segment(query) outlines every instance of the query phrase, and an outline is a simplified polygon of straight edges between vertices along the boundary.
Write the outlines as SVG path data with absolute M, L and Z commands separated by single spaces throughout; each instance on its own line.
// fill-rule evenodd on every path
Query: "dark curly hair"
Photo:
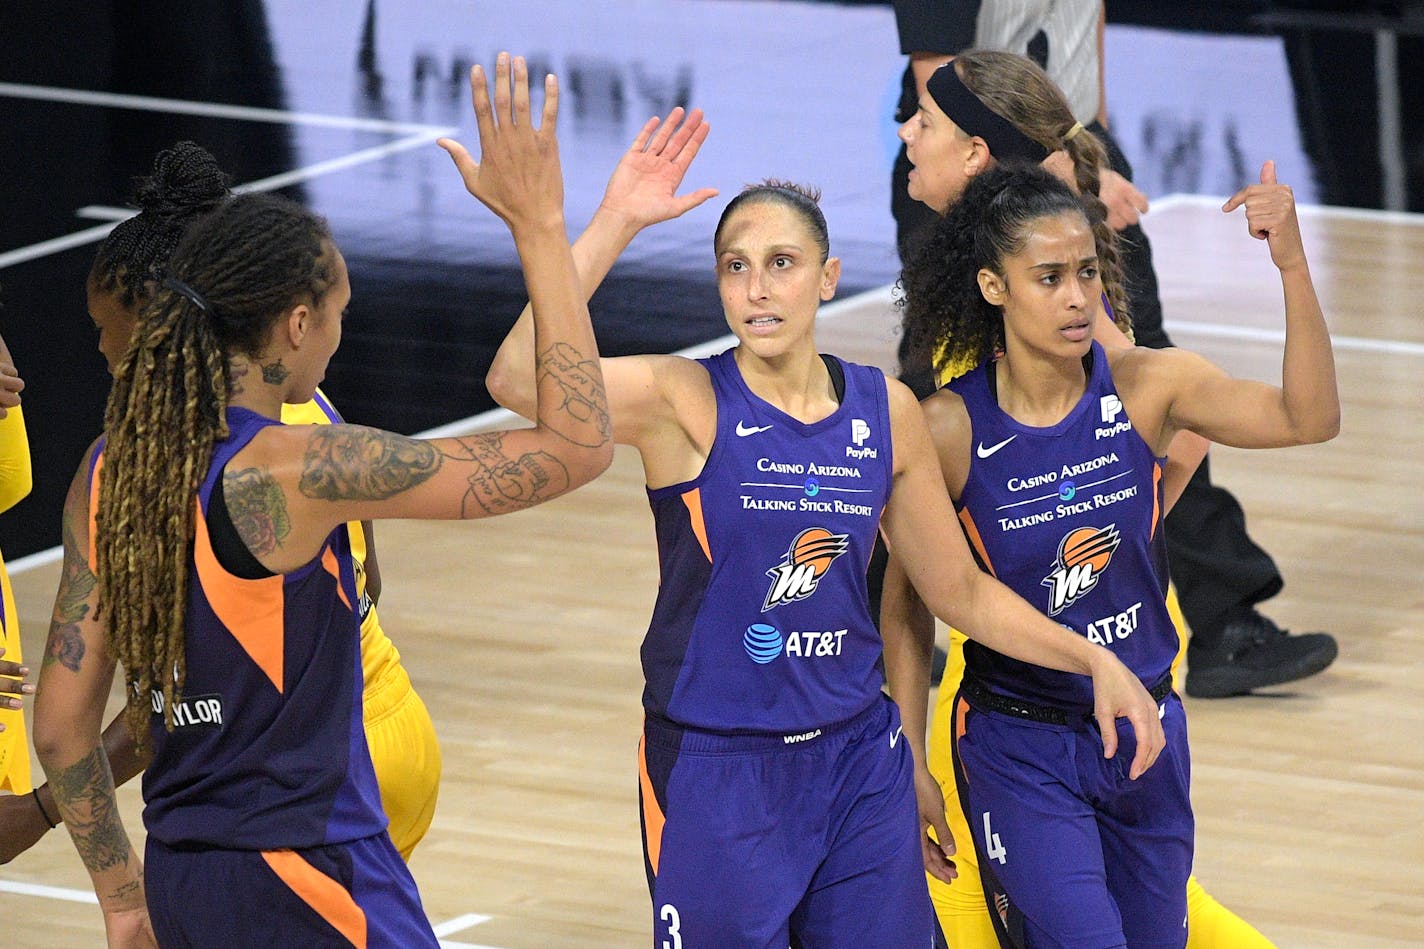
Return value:
M 1067 213 L 1080 215 L 1091 228 L 1094 215 L 1081 198 L 1056 177 L 1039 166 L 1020 162 L 999 164 L 975 177 L 946 216 L 941 219 L 902 274 L 904 328 L 913 346 L 929 348 L 937 369 L 985 362 L 1003 349 L 1006 340 L 1001 309 L 983 298 L 976 275 L 983 267 L 1003 275 L 1003 261 L 1023 249 L 1035 220 Z
M 1076 124 L 1066 98 L 1038 64 L 1020 55 L 1000 51 L 972 50 L 960 54 L 953 62 L 965 86 L 995 113 L 1010 120 L 1018 130 L 1051 151 L 1064 149 L 1073 162 L 1076 188 L 1090 212 L 1089 219 L 1096 241 L 1105 290 L 1118 326 L 1131 337 L 1127 292 L 1123 282 L 1117 234 L 1107 225 L 1107 210 L 1099 199 L 1100 169 L 1110 166 L 1104 145 L 1090 132 L 1082 128 L 1065 140 Z

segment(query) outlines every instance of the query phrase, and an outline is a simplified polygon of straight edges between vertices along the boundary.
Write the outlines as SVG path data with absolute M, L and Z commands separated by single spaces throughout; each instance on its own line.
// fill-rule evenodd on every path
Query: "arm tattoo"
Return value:
M 430 443 L 373 429 L 350 426 L 317 426 L 311 437 L 304 459 L 299 488 L 303 495 L 320 500 L 383 500 L 415 487 L 429 479 L 442 466 L 442 456 Z
M 446 453 L 449 458 L 476 462 L 480 469 L 468 478 L 469 488 L 462 503 L 462 517 L 469 517 L 474 505 L 491 515 L 503 514 L 529 507 L 559 495 L 568 489 L 570 481 L 567 469 L 558 458 L 547 452 L 530 452 L 512 460 L 503 453 L 503 433 L 495 432 L 455 439 L 463 451 Z
M 274 363 L 260 365 L 264 384 L 279 385 L 289 377 L 290 371 L 283 366 L 280 358 Z
M 239 535 L 252 553 L 258 557 L 274 552 L 290 534 L 291 524 L 287 509 L 285 495 L 280 486 L 265 470 L 253 467 L 224 473 L 222 489 L 230 518 Z
M 130 842 L 123 827 L 114 796 L 113 782 L 107 759 L 101 748 L 96 746 L 89 754 L 51 777 L 51 789 L 76 846 L 89 871 L 98 872 L 126 864 L 133 855 Z
M 563 394 L 559 412 L 568 418 L 552 420 L 549 427 L 573 443 L 585 447 L 595 447 L 606 443 L 613 436 L 604 387 L 591 372 L 597 368 L 596 362 L 585 358 L 578 350 L 566 343 L 560 342 L 549 348 L 538 360 L 537 371 L 540 381 L 551 376 Z
M 60 584 L 53 612 L 50 631 L 42 664 L 46 666 L 58 661 L 72 672 L 79 673 L 86 647 L 79 626 L 89 612 L 88 600 L 98 581 L 90 567 L 76 535 L 74 524 L 75 513 L 67 503 L 62 519 L 63 550 L 64 554 Z

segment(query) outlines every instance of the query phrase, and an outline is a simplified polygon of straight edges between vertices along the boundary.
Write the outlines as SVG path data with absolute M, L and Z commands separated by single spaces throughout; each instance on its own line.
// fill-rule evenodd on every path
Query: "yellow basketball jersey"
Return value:
M 7 510 L 29 493 L 31 488 L 30 458 L 25 427 L 21 410 L 17 407 L 9 410 L 5 418 L 0 419 L 0 511 Z M 31 789 L 31 772 L 23 710 L 0 709 L 0 723 L 5 727 L 0 733 L 0 789 L 17 794 L 27 794 Z M 0 645 L 5 648 L 4 659 L 17 662 L 22 661 L 19 625 L 10 578 L 0 558 Z

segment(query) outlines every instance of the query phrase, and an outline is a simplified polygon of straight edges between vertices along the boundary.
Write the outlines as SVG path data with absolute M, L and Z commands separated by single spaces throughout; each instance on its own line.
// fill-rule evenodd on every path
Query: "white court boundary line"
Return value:
M 1307 217 L 1322 217 L 1396 224 L 1411 226 L 1424 226 L 1424 212 L 1391 211 L 1324 205 L 1307 205 L 1297 205 L 1298 212 Z M 1208 195 L 1188 194 L 1174 194 L 1150 201 L 1150 209 L 1145 216 L 1149 226 L 1154 212 L 1170 210 L 1176 207 L 1206 207 L 1218 209 L 1226 202 L 1227 196 L 1216 197 Z
M 235 193 L 265 192 L 377 160 L 398 152 L 410 150 L 459 131 L 456 127 L 424 125 L 366 118 L 334 116 L 204 102 L 0 82 L 0 97 L 16 98 L 280 124 L 320 127 L 403 135 L 397 140 L 233 187 Z M 111 210 L 91 206 L 80 209 L 80 216 L 98 216 L 113 219 L 108 223 L 0 253 L 0 270 L 105 239 L 118 222 L 138 212 L 127 210 L 117 219 Z
M 436 126 L 360 117 L 338 116 L 218 103 L 25 84 L 0 82 L 0 97 L 6 97 L 75 104 L 245 120 L 277 124 L 302 125 L 390 133 L 431 132 Z

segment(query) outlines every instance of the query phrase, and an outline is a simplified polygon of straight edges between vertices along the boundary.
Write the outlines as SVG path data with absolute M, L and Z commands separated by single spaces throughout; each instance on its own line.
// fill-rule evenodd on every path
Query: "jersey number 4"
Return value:
M 986 857 L 991 860 L 997 860 L 1001 865 L 1006 863 L 1007 853 L 1006 849 L 1002 844 L 999 835 L 991 830 L 990 821 L 990 813 L 986 810 L 983 815 L 985 850 Z

